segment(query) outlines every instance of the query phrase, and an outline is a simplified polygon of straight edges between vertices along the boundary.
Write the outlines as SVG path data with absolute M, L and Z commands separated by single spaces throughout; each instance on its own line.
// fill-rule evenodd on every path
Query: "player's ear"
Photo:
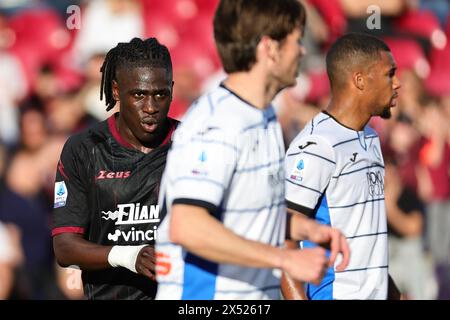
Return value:
M 278 58 L 278 49 L 279 45 L 278 41 L 274 40 L 267 36 L 263 36 L 259 42 L 256 49 L 257 55 L 258 58 L 258 54 L 262 54 L 266 57 L 271 61 L 276 61 Z
M 113 79 L 112 84 L 112 91 L 113 97 L 115 101 L 119 101 L 119 90 L 118 85 L 115 79 L 114 81 Z
M 354 72 L 352 75 L 352 81 L 355 87 L 359 89 L 360 90 L 364 90 L 365 86 L 365 83 L 364 78 L 361 72 Z

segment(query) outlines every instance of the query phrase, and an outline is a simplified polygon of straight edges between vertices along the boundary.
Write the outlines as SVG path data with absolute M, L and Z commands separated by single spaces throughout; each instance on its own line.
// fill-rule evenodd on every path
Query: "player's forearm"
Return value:
M 0 281 L 0 300 L 7 299 L 9 298 L 10 293 L 14 280 L 14 276 L 13 267 L 8 263 L 6 263 L 0 262 L 0 279 L 3 281 Z
M 388 221 L 391 226 L 398 232 L 404 236 L 409 237 L 413 237 L 418 236 L 422 233 L 423 225 L 423 217 L 419 211 L 414 211 L 408 214 L 404 212 L 397 206 L 389 206 L 386 210 L 390 210 L 388 216 Z
M 303 286 L 303 282 L 295 280 L 289 275 L 285 272 L 283 272 L 281 280 L 281 291 L 283 296 L 285 300 L 307 300 L 307 299 Z M 284 245 L 288 248 L 294 249 L 298 248 L 298 244 L 294 241 L 287 240 Z
M 258 242 L 246 239 L 237 235 L 225 227 L 204 209 L 199 207 L 178 204 L 173 206 L 170 236 L 172 241 L 181 245 L 189 251 L 203 258 L 220 263 L 236 264 L 249 267 L 270 268 L 281 268 L 281 261 L 283 258 L 283 249 L 278 248 Z
M 77 265 L 83 270 L 99 270 L 109 268 L 111 267 L 108 261 L 108 255 L 112 247 L 113 246 L 103 246 L 92 243 L 82 238 L 75 234 L 66 233 L 54 236 L 53 241 L 54 251 L 58 264 L 63 267 L 67 267 L 71 265 Z
M 309 239 L 311 230 L 315 222 L 315 221 L 309 218 L 305 215 L 301 213 L 295 211 L 291 209 L 288 209 L 288 219 L 290 219 L 290 238 L 297 241 Z
M 283 272 L 281 280 L 281 291 L 283 296 L 285 300 L 308 300 L 305 291 L 303 287 L 303 283 L 300 281 L 295 280 L 290 277 L 287 273 Z

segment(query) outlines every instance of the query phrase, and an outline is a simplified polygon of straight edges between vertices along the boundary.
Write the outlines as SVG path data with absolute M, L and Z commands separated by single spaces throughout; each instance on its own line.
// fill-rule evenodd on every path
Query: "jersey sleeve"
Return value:
M 295 140 L 288 149 L 285 162 L 286 168 L 286 203 L 289 208 L 308 215 L 312 215 L 319 200 L 325 191 L 330 181 L 332 175 L 335 169 L 335 160 L 334 151 L 331 145 L 323 137 L 309 135 Z
M 168 187 L 170 195 L 171 204 L 187 204 L 200 206 L 205 208 L 210 212 L 216 212 L 223 198 L 225 190 L 227 189 L 236 166 L 239 152 L 237 141 L 234 135 L 219 128 L 211 128 L 200 134 L 195 135 L 187 139 L 182 138 L 182 132 L 177 132 L 174 144 L 170 153 L 166 167 L 166 172 L 168 173 L 169 183 Z
M 86 228 L 88 223 L 88 185 L 89 181 L 87 173 L 87 164 L 88 158 L 83 156 L 82 150 L 74 139 L 70 138 L 66 143 L 64 147 L 57 167 L 54 192 L 54 207 L 52 216 L 53 222 L 52 236 L 64 233 L 75 233 L 84 234 Z

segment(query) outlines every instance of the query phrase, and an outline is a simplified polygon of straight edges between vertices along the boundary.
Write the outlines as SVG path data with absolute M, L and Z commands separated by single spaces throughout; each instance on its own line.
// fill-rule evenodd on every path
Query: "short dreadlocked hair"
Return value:
M 103 100 L 103 93 L 105 97 L 105 103 L 107 107 L 107 112 L 115 106 L 116 102 L 113 97 L 112 86 L 113 80 L 117 81 L 116 77 L 116 73 L 119 68 L 128 67 L 149 67 L 164 68 L 170 73 L 170 77 L 172 77 L 172 63 L 169 51 L 166 46 L 160 44 L 156 38 L 149 38 L 145 40 L 137 38 L 133 38 L 129 43 L 120 43 L 109 51 L 106 56 L 103 64 L 100 70 L 102 72 L 102 76 L 100 92 L 100 100 Z

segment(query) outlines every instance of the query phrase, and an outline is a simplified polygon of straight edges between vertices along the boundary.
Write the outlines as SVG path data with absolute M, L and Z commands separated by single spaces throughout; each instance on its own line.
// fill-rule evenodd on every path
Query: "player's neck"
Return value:
M 370 115 L 366 115 L 358 100 L 351 97 L 333 96 L 326 110 L 328 113 L 340 123 L 345 126 L 356 131 L 362 131 L 370 119 Z
M 139 142 L 139 146 L 138 148 L 141 152 L 146 153 L 148 153 L 159 147 L 163 142 L 166 138 L 169 133 L 170 129 L 170 122 L 168 118 L 166 118 L 164 122 L 161 125 L 158 131 L 154 133 L 151 140 L 143 142 Z
M 250 71 L 248 72 L 238 72 L 230 74 L 226 80 L 224 81 L 224 85 L 230 90 L 259 109 L 264 109 L 268 107 L 272 101 L 277 92 L 275 89 L 268 86 L 263 76 L 262 77 L 254 71 Z

